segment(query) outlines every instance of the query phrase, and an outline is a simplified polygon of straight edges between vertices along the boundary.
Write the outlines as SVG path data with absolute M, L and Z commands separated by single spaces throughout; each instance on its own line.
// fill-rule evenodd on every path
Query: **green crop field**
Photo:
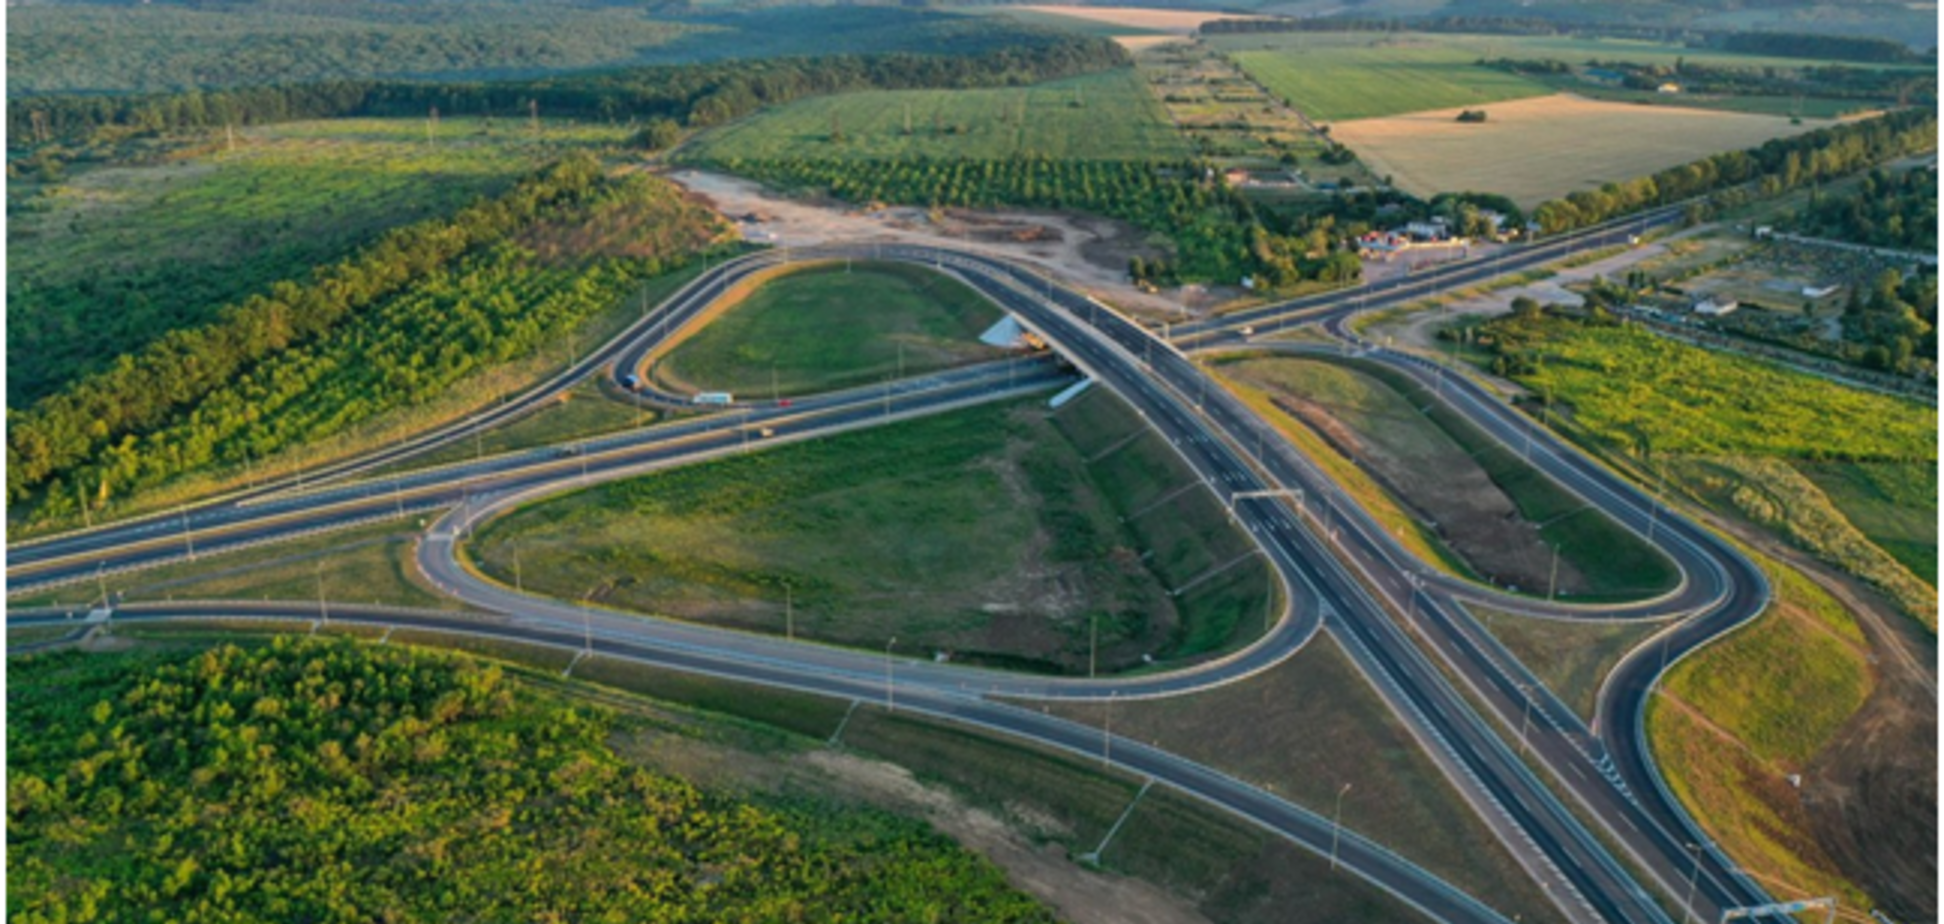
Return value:
M 1527 78 L 1475 65 L 1478 54 L 1442 43 L 1411 39 L 1388 40 L 1360 34 L 1320 34 L 1293 41 L 1286 37 L 1217 40 L 1249 75 L 1315 121 L 1339 121 L 1479 104 L 1542 95 L 1552 91 L 1546 85 Z
M 350 120 L 291 124 L 239 132 L 235 151 L 226 150 L 220 134 L 206 153 L 154 165 L 84 170 L 56 184 L 8 182 L 7 405 L 18 408 L 176 328 L 212 321 L 219 309 L 282 280 L 306 278 L 312 267 L 339 259 L 390 227 L 450 213 L 480 196 L 496 194 L 567 149 L 615 144 L 625 136 L 623 129 L 545 124 L 537 141 L 521 124 L 445 118 L 428 147 L 424 121 Z
M 711 323 L 671 351 L 654 366 L 653 375 L 658 381 L 689 390 L 718 390 L 751 395 L 794 395 L 877 382 L 1005 355 L 1002 351 L 978 342 L 978 336 L 1001 317 L 997 306 L 961 283 L 928 269 L 904 264 L 861 262 L 820 264 L 770 277 Z
M 1680 45 L 1634 40 L 1553 36 L 1500 36 L 1449 34 L 1317 32 L 1218 36 L 1209 42 L 1229 54 L 1255 78 L 1314 119 L 1330 121 L 1368 118 L 1489 103 L 1587 87 L 1589 94 L 1604 97 L 1622 92 L 1569 80 L 1532 78 L 1478 65 L 1480 59 L 1555 59 L 1577 66 L 1593 60 L 1670 66 L 1681 60 L 1710 66 L 1748 69 L 1822 67 L 1828 62 L 1695 49 Z M 1704 106 L 1770 114 L 1792 113 L 1794 99 L 1728 96 L 1702 101 Z M 1858 108 L 1857 102 L 1811 101 L 1802 111 L 1807 116 L 1829 115 Z M 1681 106 L 1694 100 L 1647 93 L 1627 100 Z
M 986 89 L 873 91 L 799 100 L 708 132 L 682 151 L 686 159 L 714 162 L 766 159 L 891 159 L 921 157 L 1005 158 L 1017 155 L 1040 155 L 1057 159 L 1120 160 L 1176 159 L 1187 155 L 1188 147 L 1134 70 L 1126 69 L 1014 88 Z
M 1094 395 L 1068 405 L 1049 421 L 1043 397 L 974 408 L 782 447 L 577 492 L 514 512 L 486 526 L 469 554 L 494 578 L 552 595 L 740 628 L 880 648 L 894 636 L 901 651 L 1068 672 L 1087 670 L 1092 633 L 1097 629 L 1102 670 L 1139 665 L 1144 655 L 1180 657 L 1224 649 L 1255 633 L 1271 600 L 1267 572 L 1209 494 L 1197 490 L 1166 497 L 1193 478 L 1158 438 L 1145 435 L 1131 411 L 1110 396 Z M 1061 427 L 1067 416 L 1107 418 L 1095 432 L 1113 434 L 1112 452 Z

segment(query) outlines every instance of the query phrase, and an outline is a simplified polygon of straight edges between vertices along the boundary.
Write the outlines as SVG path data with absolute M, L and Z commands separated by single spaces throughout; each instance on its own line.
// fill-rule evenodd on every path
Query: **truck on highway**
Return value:
M 699 392 L 692 399 L 692 403 L 696 405 L 727 405 L 733 403 L 733 394 L 726 392 Z
M 625 389 L 630 392 L 638 391 L 639 387 L 639 382 L 636 376 L 632 374 L 625 374 L 619 377 L 619 384 Z

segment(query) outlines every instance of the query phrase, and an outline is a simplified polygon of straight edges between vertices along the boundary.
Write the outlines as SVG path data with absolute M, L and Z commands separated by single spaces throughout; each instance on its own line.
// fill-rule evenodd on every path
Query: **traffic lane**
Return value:
M 428 489 L 444 489 L 461 482 L 533 470 L 573 468 L 574 461 L 562 461 L 563 455 L 586 456 L 634 446 L 693 438 L 728 427 L 766 423 L 822 411 L 883 401 L 885 386 L 854 389 L 780 406 L 746 410 L 741 414 L 717 414 L 547 447 L 498 455 L 482 460 L 448 465 L 299 494 L 286 494 L 270 500 L 183 513 L 164 521 L 87 534 L 10 553 L 11 566 L 31 566 L 87 552 L 123 548 L 139 542 L 179 542 L 184 531 L 224 529 L 243 523 L 381 495 L 389 498 L 412 497 Z M 1030 380 L 1057 368 L 1050 356 L 984 363 L 891 383 L 890 390 L 895 398 L 926 390 L 982 382 Z
M 881 676 L 857 681 L 718 659 L 597 636 L 590 647 L 596 655 L 662 668 L 883 706 L 894 699 L 895 709 L 986 729 L 1089 759 L 1102 759 L 1115 770 L 1149 779 L 1257 825 L 1318 856 L 1329 856 L 1333 848 L 1339 867 L 1434 918 L 1449 924 L 1507 924 L 1505 917 L 1357 832 L 1217 771 L 1160 750 L 1074 722 L 1000 703 L 907 688 L 895 678 L 890 694 Z M 333 608 L 330 621 L 375 627 L 395 627 L 501 638 L 575 651 L 588 649 L 586 637 L 573 633 L 475 621 L 449 615 L 362 607 Z M 284 605 L 233 604 L 133 606 L 116 617 L 117 621 L 150 622 L 178 619 L 271 619 L 322 622 L 321 616 Z M 8 619 L 12 626 L 44 624 L 45 616 L 35 620 Z
M 121 572 L 189 557 L 191 548 L 197 556 L 245 547 L 278 538 L 405 516 L 458 503 L 473 495 L 575 480 L 648 461 L 673 462 L 687 456 L 745 443 L 750 427 L 731 424 L 656 440 L 523 466 L 491 482 L 458 484 L 444 482 L 422 487 L 409 498 L 385 484 L 347 494 L 312 514 L 312 507 L 266 512 L 193 533 L 149 538 L 136 547 L 127 543 L 93 552 L 84 552 L 45 568 L 9 567 L 9 593 L 94 578 L 98 570 Z M 892 395 L 891 403 L 898 411 L 945 406 L 967 396 L 1009 393 L 1013 389 L 1044 388 L 1069 378 L 1048 366 L 1029 374 L 981 376 L 953 382 L 936 389 Z M 808 426 L 810 433 L 876 419 L 884 414 L 882 398 L 796 415 L 802 422 L 773 421 L 776 432 L 788 434 Z
M 1608 920 L 1660 920 L 1658 911 L 1538 782 L 1469 709 L 1456 704 L 1456 693 L 1417 666 L 1406 667 L 1417 654 L 1408 641 L 1377 633 L 1365 635 L 1365 642 L 1379 653 L 1375 669 L 1392 678 L 1417 714 L 1427 718 L 1429 728 L 1443 739 L 1490 800 L 1501 806 L 1549 858 L 1562 883 Z M 1129 362 L 1072 329 L 1080 322 L 1060 312 L 1025 303 L 1021 312 L 1047 335 L 1101 377 L 1138 377 Z M 1335 560 L 1318 548 L 1316 557 L 1300 558 L 1311 580 L 1322 582 L 1326 598 L 1351 608 L 1344 621 L 1351 626 L 1389 623 L 1380 613 L 1356 612 L 1367 598 L 1346 578 L 1340 579 L 1327 564 Z M 1230 454 L 1227 445 L 1207 438 L 1196 445 L 1221 448 L 1210 454 L 1224 457 L 1240 483 L 1254 483 L 1254 474 Z M 1155 369 L 1167 380 L 1166 365 Z M 1228 474 L 1218 467 L 1216 478 Z

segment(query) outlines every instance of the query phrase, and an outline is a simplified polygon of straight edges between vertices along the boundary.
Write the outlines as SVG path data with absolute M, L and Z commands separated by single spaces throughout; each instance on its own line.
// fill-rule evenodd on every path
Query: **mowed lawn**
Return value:
M 1174 159 L 1188 155 L 1188 146 L 1132 68 L 1014 88 L 871 91 L 812 98 L 777 107 L 701 135 L 684 153 L 685 158 L 706 161 L 783 158 L 894 159 L 916 157 L 1004 158 L 1020 154 L 1065 159 L 1120 160 Z
M 1572 192 L 1644 175 L 1723 151 L 1755 147 L 1770 139 L 1809 131 L 1829 123 L 1807 120 L 1795 126 L 1785 117 L 1596 101 L 1563 94 L 1481 105 L 1488 115 L 1486 123 L 1458 123 L 1458 108 L 1335 123 L 1331 136 L 1355 150 L 1374 174 L 1390 176 L 1401 189 L 1424 197 L 1443 191 L 1481 190 L 1505 194 L 1526 207 Z
M 669 353 L 654 367 L 654 378 L 681 389 L 722 391 L 757 396 L 796 395 L 882 381 L 889 376 L 908 376 L 1004 355 L 1004 351 L 982 344 L 977 337 L 1002 316 L 995 305 L 963 284 L 925 268 L 901 264 L 860 262 L 819 264 L 771 278 Z

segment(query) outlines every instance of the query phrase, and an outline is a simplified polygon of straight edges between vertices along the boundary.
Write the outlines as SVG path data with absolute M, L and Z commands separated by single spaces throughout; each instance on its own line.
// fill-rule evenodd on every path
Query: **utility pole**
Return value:
M 894 682 L 892 651 L 896 639 L 893 635 L 887 642 L 885 654 L 886 700 L 888 712 L 895 713 Z
M 794 641 L 793 617 L 793 587 L 787 580 L 785 584 L 786 598 L 786 640 Z
M 1528 750 L 1530 717 L 1533 700 L 1532 690 L 1521 684 L 1519 688 L 1524 698 L 1524 705 L 1523 716 L 1520 734 L 1521 754 L 1523 757 Z
M 1340 822 L 1343 797 L 1352 787 L 1352 783 L 1345 783 L 1339 790 L 1336 798 L 1332 829 L 1332 838 L 1330 856 L 1330 867 L 1333 874 L 1336 870 L 1340 832 Z
M 1096 611 L 1090 614 L 1090 644 L 1088 676 L 1090 680 L 1096 677 L 1098 631 L 1098 612 Z
M 325 588 L 323 572 L 323 563 L 320 559 L 316 565 L 316 574 L 318 593 L 318 602 L 321 620 L 324 624 L 328 625 L 329 615 L 327 600 L 325 593 Z
M 537 98 L 529 100 L 531 130 L 536 141 L 540 135 L 540 128 L 538 112 L 539 106 Z
M 91 513 L 85 491 L 81 483 L 77 480 L 75 487 L 80 508 L 83 516 L 85 528 L 92 529 Z
M 523 594 L 523 579 L 517 541 L 512 544 L 512 561 L 516 585 L 516 592 Z
M 426 129 L 427 135 L 427 144 L 429 148 L 436 145 L 435 135 L 436 128 L 438 121 L 438 110 L 436 105 L 430 107 Z
M 1559 546 L 1555 544 L 1551 546 L 1552 560 L 1549 578 L 1548 593 L 1548 602 L 1555 600 L 1557 572 L 1559 557 Z
M 98 587 L 101 598 L 103 610 L 111 607 L 111 599 L 105 583 L 105 561 L 98 563 L 96 575 Z
M 1701 849 L 1698 844 L 1691 842 L 1684 842 L 1684 848 L 1693 855 L 1694 862 L 1691 871 L 1687 897 L 1684 907 L 1683 924 L 1692 924 L 1693 918 L 1693 907 L 1694 897 L 1698 880 L 1698 871 L 1701 855 Z

